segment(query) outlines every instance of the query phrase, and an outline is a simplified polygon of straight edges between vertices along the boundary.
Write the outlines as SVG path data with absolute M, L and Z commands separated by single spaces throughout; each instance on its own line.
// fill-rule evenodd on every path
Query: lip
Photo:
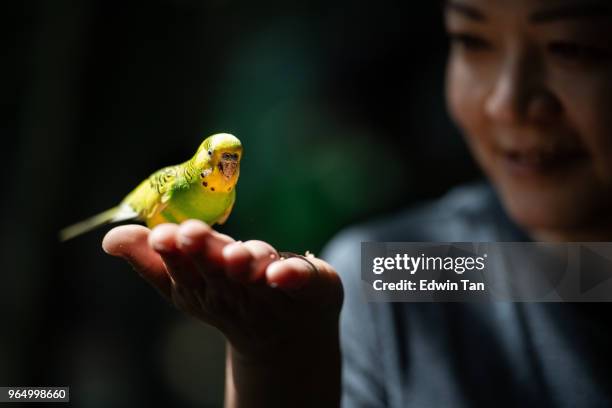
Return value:
M 535 177 L 558 176 L 563 173 L 565 173 L 582 164 L 588 159 L 588 152 L 579 149 L 571 150 L 555 149 L 557 150 L 532 149 L 526 150 L 507 150 L 500 152 L 501 160 L 504 166 L 513 176 L 522 177 Z

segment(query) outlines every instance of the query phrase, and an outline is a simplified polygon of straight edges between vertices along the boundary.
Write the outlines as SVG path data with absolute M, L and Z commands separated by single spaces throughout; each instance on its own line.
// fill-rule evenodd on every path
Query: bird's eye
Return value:
M 212 156 L 212 150 L 208 150 L 208 155 L 211 156 Z

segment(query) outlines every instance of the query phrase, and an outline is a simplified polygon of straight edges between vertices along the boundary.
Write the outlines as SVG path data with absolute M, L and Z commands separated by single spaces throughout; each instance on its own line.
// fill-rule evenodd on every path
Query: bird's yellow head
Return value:
M 240 163 L 243 153 L 243 149 L 240 140 L 231 134 L 223 133 L 217 133 L 205 139 L 200 146 L 192 159 L 193 167 L 198 170 L 202 186 L 214 192 L 228 192 L 234 187 L 238 179 L 240 170 Z

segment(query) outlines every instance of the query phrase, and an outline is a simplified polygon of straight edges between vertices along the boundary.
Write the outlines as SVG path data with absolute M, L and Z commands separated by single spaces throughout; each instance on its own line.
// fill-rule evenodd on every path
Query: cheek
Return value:
M 486 80 L 481 75 L 477 75 L 467 64 L 459 59 L 451 57 L 447 66 L 446 79 L 446 99 L 448 112 L 455 123 L 460 129 L 473 154 L 482 167 L 487 170 L 487 160 L 492 153 L 492 145 L 490 139 L 491 131 L 483 108 L 486 95 Z
M 475 102 L 469 93 L 466 84 L 466 74 L 465 70 L 455 58 L 450 57 L 446 72 L 446 98 L 447 108 L 451 117 L 458 127 L 465 131 L 465 126 L 472 122 L 470 118 L 474 113 L 474 106 Z
M 612 75 L 604 73 L 600 75 L 591 75 L 581 80 L 559 82 L 565 86 L 559 92 L 562 96 L 565 109 L 565 114 L 578 136 L 589 151 L 593 159 L 593 168 L 596 178 L 612 192 Z

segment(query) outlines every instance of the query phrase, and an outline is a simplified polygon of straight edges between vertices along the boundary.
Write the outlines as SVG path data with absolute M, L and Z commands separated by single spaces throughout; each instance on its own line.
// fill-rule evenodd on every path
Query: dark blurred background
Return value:
M 108 226 L 60 245 L 57 230 L 114 205 L 153 170 L 188 159 L 205 136 L 221 131 L 235 133 L 246 146 L 235 209 L 222 231 L 242 240 L 264 239 L 282 250 L 319 252 L 329 238 L 346 225 L 439 196 L 454 185 L 479 176 L 463 142 L 444 110 L 443 79 L 447 46 L 438 2 L 369 2 L 312 0 L 298 5 L 286 1 L 188 0 L 119 1 L 112 0 L 16 1 L 4 17 L 14 42 L 5 47 L 3 100 L 5 184 L 2 205 L 2 257 L 0 363 L 0 385 L 70 385 L 72 407 L 131 407 L 135 406 L 214 407 L 222 405 L 224 344 L 218 332 L 174 311 L 123 262 L 105 255 L 99 246 Z

